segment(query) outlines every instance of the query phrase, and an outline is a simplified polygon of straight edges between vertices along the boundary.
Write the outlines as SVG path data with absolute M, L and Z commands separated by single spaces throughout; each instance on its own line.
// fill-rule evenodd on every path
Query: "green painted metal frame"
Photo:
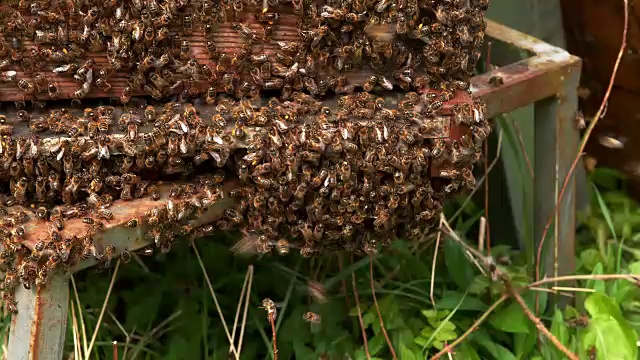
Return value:
M 474 96 L 485 100 L 488 106 L 488 116 L 492 117 L 531 104 L 535 104 L 535 150 L 537 159 L 554 159 L 554 161 L 536 162 L 534 226 L 534 238 L 539 239 L 546 223 L 555 207 L 560 186 L 578 151 L 579 131 L 572 125 L 577 107 L 577 90 L 581 69 L 581 60 L 561 49 L 545 43 L 537 39 L 494 22 L 488 21 L 487 35 L 495 40 L 506 43 L 533 54 L 528 58 L 472 78 L 472 91 Z M 19 312 L 13 316 L 6 359 L 11 360 L 62 360 L 67 323 L 69 291 L 69 275 L 60 275 L 49 283 L 36 289 L 26 290 L 21 287 L 17 292 Z M 563 198 L 549 238 L 545 267 L 550 275 L 568 274 L 574 269 L 575 227 L 575 179 L 572 179 Z M 124 221 L 113 221 L 99 237 L 103 245 L 112 244 L 119 250 L 125 249 L 134 250 L 145 246 L 144 228 L 130 229 L 124 226 Z M 114 206 L 115 219 L 129 219 L 134 213 L 143 214 L 151 207 L 142 199 L 135 202 L 117 202 Z M 198 225 L 210 222 L 219 217 L 223 209 L 232 203 L 226 198 L 215 208 L 191 225 Z M 501 77 L 501 85 L 492 85 L 489 80 L 494 77 Z M 91 266 L 91 261 L 81 264 L 75 271 Z

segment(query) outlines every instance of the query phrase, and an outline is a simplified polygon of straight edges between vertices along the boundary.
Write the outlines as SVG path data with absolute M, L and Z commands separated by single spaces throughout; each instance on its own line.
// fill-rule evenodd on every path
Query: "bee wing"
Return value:
M 326 290 L 322 284 L 318 282 L 312 280 L 308 280 L 307 285 L 309 293 L 314 299 L 320 303 L 326 303 L 327 300 L 326 295 Z
M 365 32 L 370 38 L 379 40 L 389 42 L 393 40 L 395 36 L 395 30 L 392 24 L 381 24 L 377 25 L 369 25 L 366 29 L 365 27 Z
M 65 150 L 64 148 L 61 148 L 56 157 L 57 161 L 60 161 L 62 158 L 64 154 Z
M 616 138 L 608 136 L 602 136 L 598 139 L 600 143 L 600 144 L 606 147 L 614 149 L 622 149 L 624 146 L 624 142 Z

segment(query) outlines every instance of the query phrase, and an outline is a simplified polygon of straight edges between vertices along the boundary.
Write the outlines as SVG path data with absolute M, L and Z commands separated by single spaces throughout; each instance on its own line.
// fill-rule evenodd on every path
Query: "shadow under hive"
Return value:
M 239 251 L 284 254 L 296 247 L 304 257 L 340 250 L 372 254 L 398 236 L 416 238 L 435 221 L 443 200 L 458 191 L 475 186 L 472 170 L 489 130 L 482 103 L 472 101 L 466 90 L 484 35 L 486 1 L 431 1 L 292 3 L 218 2 L 24 2 L 11 5 L 4 22 L 1 65 L 4 85 L 20 91 L 2 92 L 0 99 L 19 101 L 17 115 L 0 117 L 0 179 L 8 209 L 0 226 L 6 304 L 15 309 L 11 288 L 44 283 L 51 272 L 72 267 L 85 257 L 108 263 L 116 249 L 97 246 L 92 239 L 112 217 L 112 201 L 148 197 L 153 201 L 167 195 L 170 200 L 149 212 L 147 236 L 166 252 L 177 235 L 204 235 L 216 229 L 241 228 L 246 237 L 235 246 Z M 82 98 L 91 96 L 116 98 L 124 105 L 25 111 L 22 99 Z M 214 224 L 195 229 L 182 224 L 197 217 L 226 195 L 234 198 L 236 205 Z M 177 98 L 160 106 L 139 104 L 131 96 L 144 93 L 162 102 Z M 222 191 L 222 183 L 236 177 L 240 185 L 229 192 Z M 161 191 L 159 182 L 194 179 Z M 84 233 L 67 231 L 66 221 L 85 228 Z M 31 219 L 39 219 L 44 227 L 23 226 Z M 126 224 L 136 228 L 141 220 L 132 217 Z M 275 96 L 260 98 L 264 90 L 276 91 Z

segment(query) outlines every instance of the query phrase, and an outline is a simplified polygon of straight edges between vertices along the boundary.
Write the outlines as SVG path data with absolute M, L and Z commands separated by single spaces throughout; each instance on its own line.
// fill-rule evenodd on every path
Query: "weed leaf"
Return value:
M 473 281 L 474 277 L 473 268 L 460 245 L 449 239 L 444 242 L 445 260 L 448 271 L 448 275 L 450 275 L 452 279 L 461 290 L 466 290 Z
M 496 328 L 503 331 L 511 333 L 528 333 L 530 329 L 527 325 L 529 321 L 524 314 L 521 307 L 517 303 L 513 302 L 499 311 L 490 316 L 489 323 Z

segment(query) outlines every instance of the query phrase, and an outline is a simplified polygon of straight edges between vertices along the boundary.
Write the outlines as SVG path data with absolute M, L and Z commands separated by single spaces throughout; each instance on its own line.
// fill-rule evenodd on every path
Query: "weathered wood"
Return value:
M 300 40 L 300 36 L 297 24 L 299 17 L 293 14 L 291 4 L 285 4 L 272 9 L 280 14 L 280 21 L 274 25 L 275 29 L 271 42 L 259 42 L 252 46 L 252 54 L 265 54 L 272 57 L 281 50 L 276 42 L 296 42 Z M 25 79 L 32 81 L 36 74 L 41 73 L 46 76 L 48 80 L 58 86 L 58 99 L 75 99 L 74 93 L 82 85 L 74 81 L 73 74 L 57 74 L 52 72 L 54 68 L 63 64 L 47 64 L 43 69 L 26 74 L 17 63 L 7 70 L 13 70 L 17 72 L 16 80 Z M 197 26 L 191 34 L 185 34 L 181 28 L 175 26 L 170 30 L 171 37 L 178 35 L 184 40 L 189 42 L 191 55 L 202 65 L 208 65 L 214 70 L 219 59 L 210 57 L 206 46 L 207 38 L 199 21 Z M 209 37 L 214 40 L 219 53 L 226 53 L 232 58 L 247 42 L 237 31 L 232 29 L 232 21 L 223 23 L 215 23 L 214 33 Z M 340 71 L 330 65 L 319 70 L 318 79 L 339 76 L 346 76 L 351 84 L 362 85 L 372 74 L 380 74 L 380 71 L 374 72 L 367 64 L 355 64 L 356 68 L 352 71 Z M 119 71 L 112 75 L 107 82 L 113 87 L 109 92 L 102 91 L 94 83 L 91 90 L 85 98 L 118 98 L 127 85 L 131 75 L 132 71 Z M 47 93 L 28 95 L 17 87 L 17 82 L 0 82 L 0 101 L 39 100 L 52 100 Z M 261 11 L 257 8 L 251 8 L 237 14 L 237 18 L 233 20 L 247 25 L 258 34 L 264 34 L 263 26 L 254 17 Z M 76 61 L 81 64 L 86 60 L 91 59 L 95 61 L 94 82 L 97 76 L 97 72 L 109 64 L 105 51 L 99 52 L 86 52 L 85 57 Z M 23 44 L 23 56 L 27 57 L 31 49 L 38 48 L 38 44 L 26 39 Z M 197 82 L 197 86 L 203 93 L 211 85 L 205 78 Z M 391 83 L 396 84 L 392 69 L 383 71 Z M 134 89 L 133 95 L 146 95 L 143 91 Z M 218 86 L 218 92 L 224 92 L 224 87 Z M 176 95 L 183 89 L 179 87 L 173 94 Z M 29 20 L 31 16 L 25 16 L 25 21 Z M 418 76 L 420 71 L 416 68 Z

